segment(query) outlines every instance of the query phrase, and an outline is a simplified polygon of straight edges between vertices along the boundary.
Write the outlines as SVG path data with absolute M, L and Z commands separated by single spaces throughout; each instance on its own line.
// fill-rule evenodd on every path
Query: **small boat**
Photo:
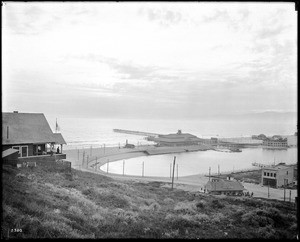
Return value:
M 230 148 L 230 151 L 233 152 L 241 152 L 243 151 L 237 148 Z

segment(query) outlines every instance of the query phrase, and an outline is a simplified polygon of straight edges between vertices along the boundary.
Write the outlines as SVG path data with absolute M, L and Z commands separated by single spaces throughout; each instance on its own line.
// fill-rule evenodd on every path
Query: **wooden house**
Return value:
M 2 113 L 2 152 L 9 149 L 13 149 L 18 150 L 18 154 L 19 158 L 24 158 L 44 157 L 53 156 L 53 151 L 50 150 L 56 145 L 60 145 L 62 152 L 62 146 L 66 143 L 64 139 L 61 134 L 57 133 L 53 133 L 43 113 L 20 113 L 16 112 L 10 113 L 6 112 Z M 58 159 L 65 159 L 67 155 L 63 154 L 56 154 Z

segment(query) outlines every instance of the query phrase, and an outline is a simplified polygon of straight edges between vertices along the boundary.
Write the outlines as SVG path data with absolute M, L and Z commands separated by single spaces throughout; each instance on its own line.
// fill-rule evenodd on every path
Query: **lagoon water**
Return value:
M 212 173 L 218 173 L 218 164 L 220 167 L 220 172 L 247 169 L 252 167 L 252 162 L 256 162 L 269 165 L 274 163 L 284 162 L 287 164 L 292 164 L 297 162 L 297 148 L 292 148 L 280 150 L 257 148 L 246 148 L 239 152 L 219 152 L 210 150 L 206 151 L 191 152 L 183 153 L 148 156 L 144 156 L 125 160 L 124 173 L 127 175 L 133 175 L 142 176 L 143 168 L 143 162 L 144 164 L 144 176 L 151 176 L 170 177 L 170 165 L 173 164 L 174 156 L 176 156 L 175 175 L 177 177 L 177 163 L 178 165 L 178 176 L 184 176 L 200 174 L 208 174 L 209 168 L 210 166 Z M 110 162 L 108 168 L 110 173 L 123 174 L 123 160 L 121 161 Z M 107 163 L 100 168 L 100 169 L 106 172 L 107 170 Z

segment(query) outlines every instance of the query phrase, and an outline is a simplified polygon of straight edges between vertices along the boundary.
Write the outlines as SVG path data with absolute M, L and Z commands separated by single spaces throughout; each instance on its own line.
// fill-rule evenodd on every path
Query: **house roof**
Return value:
M 238 181 L 222 180 L 221 178 L 221 180 L 214 182 L 208 181 L 206 185 L 207 190 L 210 191 L 242 191 L 244 190 L 244 186 L 239 182 Z
M 34 144 L 43 143 L 55 143 L 57 139 L 54 135 L 43 113 L 8 113 L 4 112 L 2 115 L 2 144 L 5 145 L 21 144 L 36 143 Z M 6 130 L 8 126 L 8 131 Z
M 9 149 L 2 151 L 2 158 L 4 158 L 11 155 L 15 153 L 18 153 L 19 151 L 15 149 L 9 148 L 11 149 Z
M 63 137 L 61 133 L 53 133 L 53 134 L 55 138 L 55 143 L 58 144 L 67 144 Z

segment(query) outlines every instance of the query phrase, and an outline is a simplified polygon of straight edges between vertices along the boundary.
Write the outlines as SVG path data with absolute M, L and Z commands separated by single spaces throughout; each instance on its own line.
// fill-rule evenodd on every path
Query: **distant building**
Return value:
M 252 135 L 252 139 L 264 140 L 267 139 L 267 136 L 263 134 L 259 134 L 261 135 Z
M 268 138 L 264 140 L 263 141 L 263 147 L 268 148 L 286 148 L 288 147 L 287 138 L 284 138 L 284 139 L 280 137 L 281 138 L 277 138 L 278 137 L 274 138 Z
M 282 163 L 277 164 L 279 165 L 267 167 L 262 168 L 262 185 L 274 187 L 281 187 L 285 185 L 294 184 L 297 179 L 297 174 L 294 173 L 297 172 L 297 168 L 294 166 L 289 166 Z
M 243 193 L 244 187 L 239 181 L 231 180 L 230 176 L 226 179 L 219 177 L 216 176 L 216 177 L 211 176 L 211 181 L 208 181 L 206 185 L 205 186 L 206 191 L 211 194 L 222 195 L 220 194 L 229 195 L 240 195 Z
M 20 158 L 33 157 L 52 154 L 50 149 L 55 145 L 60 145 L 60 154 L 62 151 L 63 144 L 67 144 L 60 133 L 53 133 L 43 113 L 19 113 L 16 111 L 12 113 L 6 112 L 2 113 L 2 153 L 8 150 L 13 149 L 18 151 L 18 157 Z M 63 155 L 59 158 L 65 159 L 67 155 Z
M 135 148 L 135 145 L 134 144 L 130 144 L 129 145 L 128 140 L 126 140 L 126 144 L 125 144 L 124 148 Z
M 158 137 L 150 137 L 147 139 L 156 142 L 158 146 L 179 146 L 196 145 L 201 144 L 205 141 L 202 139 L 201 139 L 194 135 L 187 133 L 182 133 L 181 130 L 177 130 L 179 131 L 175 134 L 162 135 L 158 135 Z

